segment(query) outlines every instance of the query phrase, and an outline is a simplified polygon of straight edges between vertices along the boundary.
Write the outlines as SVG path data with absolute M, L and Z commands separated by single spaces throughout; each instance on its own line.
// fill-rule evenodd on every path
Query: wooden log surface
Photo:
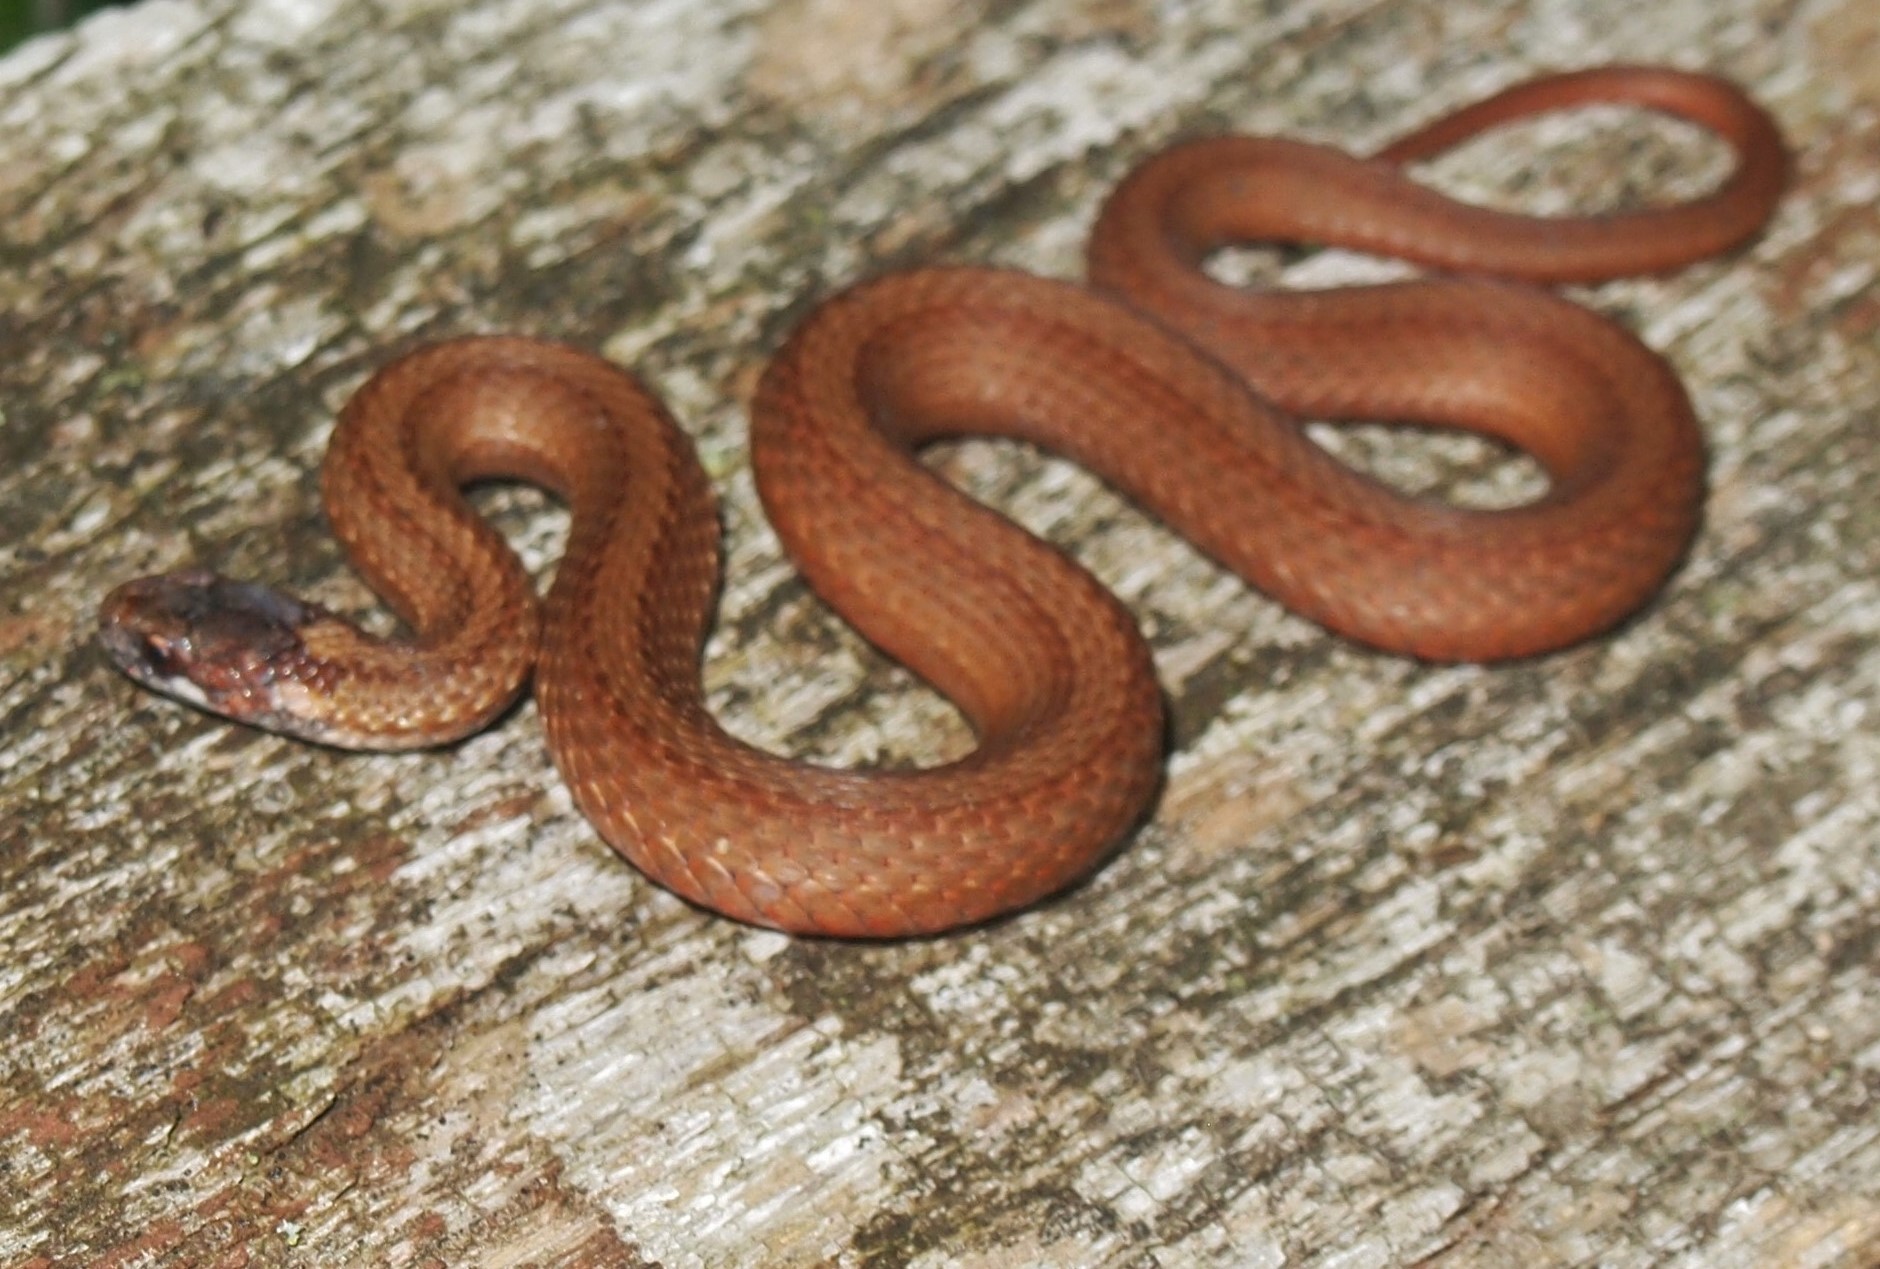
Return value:
M 1880 10 L 1863 0 L 1209 2 L 871 0 L 146 0 L 0 58 L 0 1263 L 15 1265 L 1544 1265 L 1880 1264 L 1880 520 Z M 1754 249 L 1674 275 L 1575 292 L 1635 328 L 1686 376 L 1712 447 L 1706 526 L 1665 596 L 1620 632 L 1564 654 L 1503 668 L 1427 667 L 1349 647 L 1250 592 L 1076 470 L 1009 445 L 954 446 L 937 465 L 1081 557 L 1142 614 L 1173 706 L 1169 781 L 1153 818 L 1088 886 L 994 927 L 900 946 L 795 941 L 698 912 L 651 886 L 595 838 L 556 780 L 528 705 L 488 734 L 437 754 L 349 756 L 235 729 L 132 690 L 90 640 L 95 602 L 116 579 L 191 562 L 289 584 L 354 612 L 370 606 L 323 529 L 313 479 L 334 409 L 373 367 L 421 341 L 482 330 L 535 333 L 599 350 L 647 375 L 695 436 L 723 495 L 730 573 L 706 674 L 720 716 L 755 742 L 839 764 L 936 760 L 970 743 L 958 717 L 849 635 L 794 579 L 757 511 L 744 454 L 744 404 L 763 356 L 811 302 L 851 279 L 913 261 L 995 261 L 1068 278 L 1103 191 L 1171 137 L 1242 129 L 1365 146 L 1540 69 L 1658 59 L 1732 75 L 1777 113 L 1799 156 L 1796 188 Z M 1692 132 L 1622 111 L 1587 111 L 1502 130 L 1424 175 L 1459 195 L 1537 210 L 1623 205 L 1700 190 L 1723 158 Z M 1400 482 L 1483 498 L 1522 488 L 1523 468 L 1481 447 L 1365 429 L 1331 443 Z M 533 492 L 481 496 L 534 566 L 550 569 L 566 520 Z M 1374 274 L 1363 260 L 1256 256 L 1241 262 L 1262 285 L 1310 285 Z

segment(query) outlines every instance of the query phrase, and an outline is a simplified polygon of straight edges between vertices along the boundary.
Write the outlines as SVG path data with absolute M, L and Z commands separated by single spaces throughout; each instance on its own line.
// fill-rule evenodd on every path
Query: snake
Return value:
M 1262 593 L 1342 638 L 1425 662 L 1529 659 L 1608 631 L 1652 598 L 1689 548 L 1704 500 L 1705 447 L 1686 391 L 1670 365 L 1620 326 L 1546 287 L 1665 270 L 1748 243 L 1768 221 L 1789 176 L 1789 157 L 1771 116 L 1725 79 L 1658 67 L 1614 66 L 1542 76 L 1443 117 L 1367 157 L 1284 137 L 1220 137 L 1173 144 L 1122 178 L 1095 218 L 1085 285 L 980 265 L 935 265 L 887 272 L 823 299 L 790 330 L 760 376 L 750 408 L 750 461 L 768 520 L 808 585 L 864 637 L 956 705 L 974 733 L 974 749 L 940 765 L 844 770 L 778 755 L 732 736 L 709 711 L 700 669 L 720 590 L 720 526 L 712 486 L 686 433 L 637 377 L 603 359 L 563 344 L 496 334 L 419 347 L 376 372 L 342 407 L 321 468 L 323 508 L 355 570 L 406 626 L 392 637 L 269 587 L 193 568 L 121 584 L 99 606 L 99 639 L 135 682 L 237 722 L 342 749 L 398 750 L 445 745 L 485 728 L 531 686 L 556 769 L 598 835 L 662 888 L 735 921 L 806 935 L 874 939 L 940 934 L 1034 906 L 1093 874 L 1149 814 L 1164 779 L 1165 705 L 1146 638 L 1128 608 L 1070 557 L 955 488 L 919 460 L 929 442 L 966 435 L 1017 438 L 1081 464 Z M 1733 154 L 1727 176 L 1691 201 L 1590 215 L 1533 216 L 1450 200 L 1405 170 L 1488 129 L 1535 114 L 1604 103 L 1671 115 L 1716 134 Z M 1332 457 L 1299 420 L 1387 420 L 1485 434 L 1530 455 L 1548 482 L 1533 501 L 1487 511 L 1405 493 Z M 1409 260 L 1427 271 L 1407 280 L 1298 293 L 1230 287 L 1209 271 L 1221 249 L 1249 243 L 1305 243 Z M 570 507 L 569 538 L 545 599 L 510 546 L 466 501 L 464 487 L 494 478 L 539 484 Z

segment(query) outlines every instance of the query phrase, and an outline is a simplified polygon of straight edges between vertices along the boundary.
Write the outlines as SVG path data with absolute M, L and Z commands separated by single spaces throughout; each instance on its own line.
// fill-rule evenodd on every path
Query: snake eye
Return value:
M 159 635 L 147 634 L 142 639 L 143 661 L 153 673 L 166 677 L 175 677 L 183 672 L 183 666 L 173 642 Z

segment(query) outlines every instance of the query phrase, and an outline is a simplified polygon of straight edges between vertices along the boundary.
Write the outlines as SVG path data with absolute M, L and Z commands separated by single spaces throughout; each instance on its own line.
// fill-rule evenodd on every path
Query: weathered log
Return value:
M 1880 739 L 1880 290 L 1880 20 L 1866 0 L 1591 0 L 1579 5 L 1318 0 L 1294 5 L 690 0 L 675 4 L 147 0 L 0 59 L 0 1250 L 4 1264 L 1508 1264 L 1880 1263 Z M 491 733 L 441 754 L 353 757 L 237 730 L 133 691 L 89 641 L 96 599 L 124 576 L 194 561 L 366 607 L 322 527 L 312 479 L 335 406 L 371 369 L 422 340 L 491 329 L 558 337 L 634 365 L 667 395 L 721 483 L 732 555 L 708 677 L 721 716 L 749 739 L 833 763 L 932 761 L 971 742 L 957 717 L 848 634 L 793 580 L 755 506 L 743 452 L 744 403 L 760 361 L 803 307 L 845 281 L 911 261 L 993 260 L 1072 277 L 1095 204 L 1125 167 L 1174 136 L 1231 129 L 1312 135 L 1360 148 L 1539 68 L 1660 59 L 1733 75 L 1778 113 L 1800 154 L 1798 185 L 1766 239 L 1738 257 L 1580 295 L 1637 328 L 1685 374 L 1713 445 L 1707 526 L 1665 596 L 1621 632 L 1569 653 L 1498 669 L 1424 667 L 1346 646 L 1252 594 L 1073 469 L 1010 447 L 959 446 L 939 465 L 1083 558 L 1143 614 L 1174 706 L 1171 776 L 1156 816 L 1087 887 L 996 927 L 897 947 L 790 941 L 698 912 L 654 889 L 596 840 L 557 783 L 526 705 Z M 1699 189 L 1723 160 L 1689 131 L 1593 111 L 1506 130 L 1438 163 L 1429 178 L 1457 192 L 1536 209 L 1613 205 Z M 1394 479 L 1492 498 L 1524 476 L 1491 450 L 1367 430 L 1341 444 Z M 564 525 L 540 496 L 504 490 L 486 503 L 544 569 Z M 1286 286 L 1360 274 L 1361 261 L 1253 259 L 1257 276 Z

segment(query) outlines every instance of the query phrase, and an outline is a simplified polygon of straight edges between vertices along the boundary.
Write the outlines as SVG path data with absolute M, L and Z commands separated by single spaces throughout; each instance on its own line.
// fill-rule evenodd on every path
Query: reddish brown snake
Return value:
M 1663 270 L 1741 244 L 1764 224 L 1787 177 L 1785 150 L 1769 117 L 1724 81 L 1658 69 L 1618 68 L 1543 78 L 1427 126 L 1367 161 L 1296 141 L 1228 138 L 1173 147 L 1137 169 L 1107 202 L 1090 245 L 1091 281 L 1134 307 L 1075 286 L 978 268 L 893 273 L 832 298 L 805 319 L 766 368 L 752 408 L 753 461 L 767 513 L 810 584 L 865 635 L 952 700 L 976 728 L 977 750 L 933 770 L 849 773 L 787 761 L 730 738 L 706 712 L 698 670 L 719 576 L 719 531 L 711 490 L 686 437 L 633 377 L 585 353 L 523 339 L 472 339 L 425 348 L 380 371 L 345 407 L 323 469 L 326 510 L 358 569 L 415 632 L 413 642 L 377 641 L 324 609 L 198 571 L 126 584 L 102 606 L 103 643 L 136 680 L 238 720 L 339 746 L 390 749 L 441 744 L 484 727 L 531 676 L 554 757 L 577 802 L 605 839 L 664 887 L 741 921 L 818 934 L 896 937 L 974 923 L 1047 897 L 1088 873 L 1144 812 L 1160 778 L 1161 700 L 1143 637 L 1116 599 L 1065 557 L 931 476 L 911 453 L 935 437 L 991 433 L 1034 441 L 1095 471 L 1265 593 L 1346 637 L 1421 658 L 1500 659 L 1552 650 L 1610 627 L 1653 594 L 1688 544 L 1702 496 L 1701 442 L 1680 383 L 1661 360 L 1613 324 L 1532 287 L 1458 277 L 1309 294 L 1249 295 L 1209 280 L 1199 265 L 1216 246 L 1251 240 L 1312 240 L 1469 272 L 1551 282 Z M 1396 170 L 1506 120 L 1588 102 L 1629 103 L 1693 120 L 1730 143 L 1736 167 L 1717 191 L 1690 204 L 1606 217 L 1536 219 L 1461 206 L 1412 183 Z M 1279 410 L 1320 418 L 1417 420 L 1504 437 L 1539 461 L 1552 485 L 1537 503 L 1477 513 L 1402 496 L 1334 461 Z M 462 484 L 513 476 L 551 488 L 572 506 L 572 536 L 545 605 L 509 548 L 462 500 Z

